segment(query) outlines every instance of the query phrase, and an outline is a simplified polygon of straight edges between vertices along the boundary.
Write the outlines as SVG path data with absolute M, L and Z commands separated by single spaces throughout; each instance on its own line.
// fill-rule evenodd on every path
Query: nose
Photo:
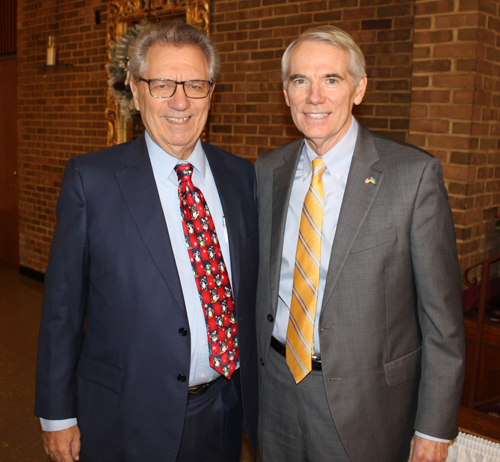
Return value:
M 307 99 L 307 102 L 311 104 L 320 104 L 324 102 L 324 95 L 323 90 L 319 82 L 311 82 Z
M 188 108 L 190 103 L 189 99 L 186 95 L 182 84 L 177 84 L 176 90 L 173 95 L 169 98 L 168 102 L 170 107 L 178 111 L 182 111 Z

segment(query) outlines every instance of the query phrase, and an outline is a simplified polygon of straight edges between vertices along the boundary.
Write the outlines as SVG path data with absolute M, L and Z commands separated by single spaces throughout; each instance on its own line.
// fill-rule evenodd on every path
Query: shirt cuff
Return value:
M 415 431 L 415 435 L 432 441 L 444 443 L 449 443 L 450 441 L 451 440 L 438 438 L 421 433 L 417 431 Z
M 49 420 L 41 418 L 40 419 L 41 426 L 43 431 L 58 431 L 66 429 L 71 427 L 77 425 L 77 418 L 73 418 L 61 420 Z

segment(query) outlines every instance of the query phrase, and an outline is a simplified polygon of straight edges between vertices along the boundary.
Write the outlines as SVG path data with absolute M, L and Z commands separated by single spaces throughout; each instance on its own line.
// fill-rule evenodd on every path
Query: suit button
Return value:
M 273 322 L 274 320 L 274 318 L 270 313 L 267 317 L 267 318 L 269 322 Z
M 263 367 L 265 363 L 263 359 L 261 358 L 260 357 L 260 362 Z
M 185 336 L 189 333 L 188 332 L 186 328 L 180 328 L 179 331 L 178 330 L 180 336 Z
M 182 383 L 183 382 L 187 381 L 186 380 L 186 376 L 182 374 L 180 374 L 177 376 L 177 380 Z

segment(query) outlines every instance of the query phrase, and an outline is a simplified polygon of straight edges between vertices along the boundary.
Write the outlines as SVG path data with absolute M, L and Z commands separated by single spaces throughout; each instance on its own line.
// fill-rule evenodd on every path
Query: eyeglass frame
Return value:
M 187 98 L 194 99 L 203 99 L 207 97 L 213 89 L 213 85 L 214 83 L 213 79 L 208 80 L 198 79 L 192 79 L 184 81 L 176 81 L 169 79 L 145 79 L 141 77 L 137 80 L 145 82 L 148 84 L 148 88 L 150 95 L 154 98 L 162 99 L 169 98 L 173 97 L 177 89 L 178 85 L 182 84 L 184 93 Z M 154 96 L 151 91 L 150 84 L 153 81 L 167 81 L 172 82 L 176 84 L 173 93 L 169 96 Z M 185 89 L 185 83 L 192 82 L 194 81 L 203 82 L 209 83 L 209 87 L 208 91 L 206 95 L 202 97 L 196 97 L 188 96 Z

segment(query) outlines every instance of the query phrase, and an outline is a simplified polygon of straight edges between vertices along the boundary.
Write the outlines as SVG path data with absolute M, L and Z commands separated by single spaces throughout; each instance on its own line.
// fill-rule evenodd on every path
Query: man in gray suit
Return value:
M 454 226 L 439 162 L 424 150 L 374 134 L 352 117 L 352 105 L 361 103 L 367 86 L 364 55 L 348 34 L 335 27 L 325 26 L 307 31 L 289 46 L 283 57 L 282 67 L 285 98 L 295 123 L 305 137 L 260 156 L 256 164 L 259 197 L 260 265 L 257 302 L 258 351 L 260 359 L 260 445 L 263 462 L 340 461 L 370 462 L 445 461 L 449 441 L 457 435 L 457 416 L 464 372 L 464 338 L 461 311 L 461 280 L 456 249 Z

